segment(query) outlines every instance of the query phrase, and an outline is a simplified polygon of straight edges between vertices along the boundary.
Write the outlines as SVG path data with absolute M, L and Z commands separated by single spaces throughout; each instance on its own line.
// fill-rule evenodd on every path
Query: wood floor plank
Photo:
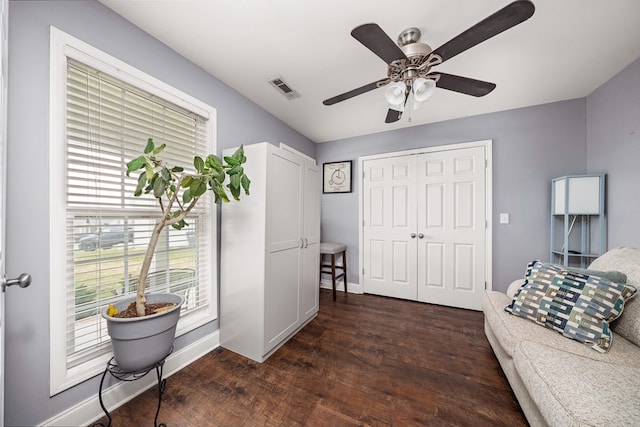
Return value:
M 264 363 L 260 364 L 220 347 L 168 378 L 159 419 L 170 427 L 193 426 L 527 426 L 526 421 L 483 333 L 483 313 L 369 295 L 340 295 L 334 303 L 330 290 L 320 290 L 320 314 Z M 112 412 L 113 426 L 152 425 L 158 396 L 155 387 Z

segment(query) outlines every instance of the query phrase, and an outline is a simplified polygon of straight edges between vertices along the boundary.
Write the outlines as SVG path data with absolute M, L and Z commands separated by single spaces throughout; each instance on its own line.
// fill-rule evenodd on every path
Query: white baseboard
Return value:
M 362 288 L 360 284 L 353 283 L 351 282 L 347 282 L 347 292 L 352 293 L 363 294 Z M 320 287 L 324 289 L 332 289 L 332 285 L 331 281 L 326 280 L 322 279 L 320 283 Z M 336 290 L 344 293 L 344 282 L 341 280 L 336 283 Z
M 163 371 L 163 379 L 168 377 L 216 348 L 220 346 L 219 330 L 173 353 L 166 359 Z M 98 396 L 98 389 L 94 396 L 72 407 L 44 422 L 42 426 L 81 426 L 90 425 L 105 415 L 100 406 Z M 122 405 L 148 389 L 157 385 L 157 378 L 154 372 L 150 373 L 139 380 L 130 382 L 118 382 L 113 386 L 103 391 L 102 396 L 105 407 L 111 412 Z

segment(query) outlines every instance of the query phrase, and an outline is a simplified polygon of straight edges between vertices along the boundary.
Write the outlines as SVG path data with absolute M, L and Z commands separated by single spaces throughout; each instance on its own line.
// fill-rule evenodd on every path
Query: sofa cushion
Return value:
M 511 315 L 504 310 L 505 306 L 511 302 L 511 298 L 503 293 L 495 291 L 486 291 L 483 300 L 483 308 L 485 320 L 503 351 L 512 357 L 517 345 L 524 340 L 541 343 L 580 357 L 640 369 L 640 348 L 614 333 L 615 344 L 608 353 L 597 353 L 578 341 L 570 340 L 555 332 L 539 326 L 529 320 Z
M 617 270 L 623 272 L 627 275 L 627 282 L 637 287 L 640 286 L 640 249 L 629 247 L 618 247 L 607 252 L 592 262 L 589 268 L 600 270 Z M 635 298 L 626 304 L 624 313 L 619 319 L 612 323 L 611 328 L 618 334 L 624 337 L 635 344 L 640 346 L 640 305 L 639 298 Z
M 617 318 L 623 312 L 625 301 L 635 295 L 636 289 L 631 286 L 617 283 L 601 277 L 578 273 L 555 264 L 532 261 L 527 267 L 524 283 L 505 310 L 512 314 L 531 320 L 540 325 L 558 332 L 569 338 L 592 345 L 592 349 L 601 352 L 607 352 L 611 345 L 612 337 L 608 322 Z
M 626 367 L 582 357 L 539 343 L 523 341 L 517 348 L 514 354 L 514 364 L 532 399 L 549 425 L 554 426 L 636 426 L 640 418 L 640 369 Z

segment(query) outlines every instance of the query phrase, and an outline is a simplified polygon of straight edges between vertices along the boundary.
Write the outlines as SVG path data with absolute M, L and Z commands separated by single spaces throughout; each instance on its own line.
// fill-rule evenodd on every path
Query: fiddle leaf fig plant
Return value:
M 213 191 L 215 203 L 230 201 L 229 193 L 234 200 L 239 201 L 242 192 L 249 196 L 250 180 L 245 173 L 243 165 L 246 161 L 243 147 L 238 148 L 232 156 L 227 156 L 222 159 L 215 155 L 209 155 L 204 158 L 195 155 L 193 162 L 195 173 L 189 173 L 181 166 L 170 166 L 158 157 L 166 147 L 166 143 L 156 146 L 152 138 L 149 138 L 143 154 L 127 163 L 127 177 L 133 172 L 141 170 L 134 196 L 151 195 L 156 199 L 162 214 L 152 232 L 138 279 L 136 299 L 136 316 L 145 316 L 145 286 L 151 264 L 161 233 L 167 225 L 179 230 L 187 226 L 186 218 L 204 194 L 208 191 Z

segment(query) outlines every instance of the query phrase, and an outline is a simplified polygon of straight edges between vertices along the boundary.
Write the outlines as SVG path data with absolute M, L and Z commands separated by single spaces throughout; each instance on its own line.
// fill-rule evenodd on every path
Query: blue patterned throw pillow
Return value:
M 599 352 L 607 352 L 611 345 L 612 339 L 609 323 L 621 315 L 626 301 L 635 295 L 637 289 L 631 285 L 617 283 L 605 278 L 573 271 L 558 265 L 534 261 L 528 264 L 525 276 L 525 282 L 515 294 L 513 300 L 504 310 L 510 313 L 531 320 L 540 325 L 558 332 L 565 336 L 587 344 L 591 344 L 593 349 Z

